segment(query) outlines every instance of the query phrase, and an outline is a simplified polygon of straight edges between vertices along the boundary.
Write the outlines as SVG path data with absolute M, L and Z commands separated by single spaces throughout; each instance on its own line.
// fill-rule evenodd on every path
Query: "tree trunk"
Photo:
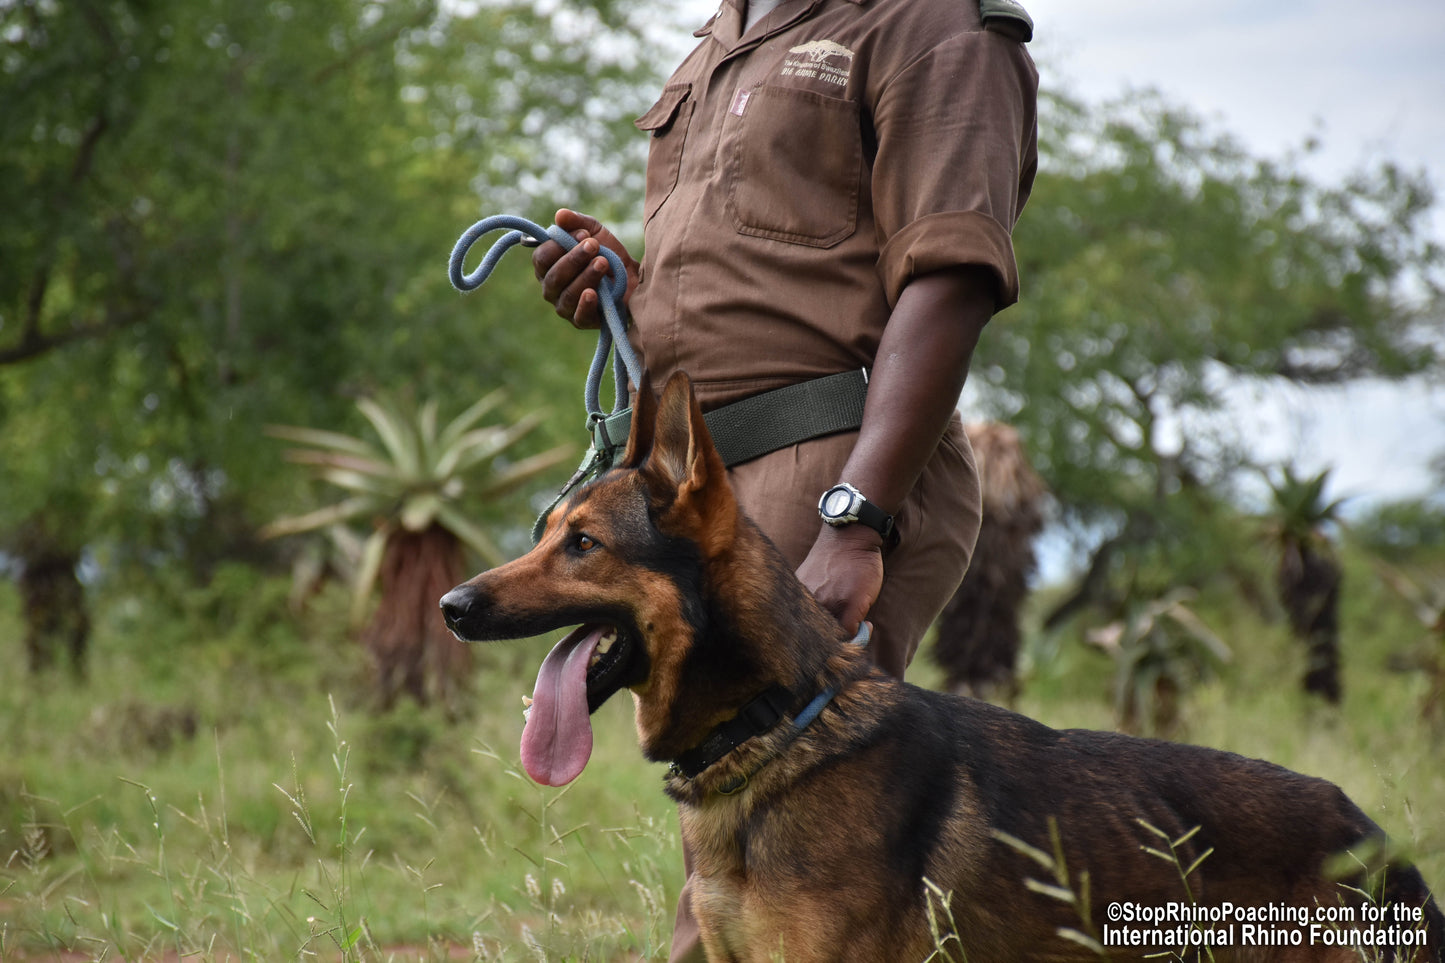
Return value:
M 457 690 L 471 670 L 471 651 L 446 629 L 438 604 L 440 597 L 463 580 L 463 559 L 461 543 L 452 533 L 436 524 L 421 533 L 395 532 L 387 545 L 380 573 L 381 603 L 362 637 L 374 660 L 379 701 L 383 709 L 389 709 L 404 691 L 422 705 L 437 697 L 451 709 Z
M 19 580 L 25 626 L 25 642 L 29 672 L 38 674 L 54 667 L 60 650 L 66 653 L 70 668 L 76 677 L 83 677 L 90 630 L 83 588 L 75 572 L 80 560 L 78 552 L 66 550 L 33 533 L 22 541 L 20 552 L 23 568 Z
M 1278 582 L 1281 599 L 1287 612 L 1292 633 L 1306 645 L 1306 670 L 1302 683 L 1307 692 L 1321 696 L 1334 705 L 1341 700 L 1339 629 L 1338 613 L 1342 573 L 1336 561 L 1306 544 L 1292 544 L 1285 547 L 1280 566 Z

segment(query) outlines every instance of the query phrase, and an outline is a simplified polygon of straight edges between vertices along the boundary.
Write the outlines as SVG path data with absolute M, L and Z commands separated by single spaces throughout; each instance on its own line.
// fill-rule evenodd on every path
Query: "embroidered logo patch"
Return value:
M 852 50 L 832 40 L 813 40 L 789 49 L 789 57 L 784 60 L 780 75 L 786 77 L 813 78 L 841 86 L 846 86 L 854 55 Z

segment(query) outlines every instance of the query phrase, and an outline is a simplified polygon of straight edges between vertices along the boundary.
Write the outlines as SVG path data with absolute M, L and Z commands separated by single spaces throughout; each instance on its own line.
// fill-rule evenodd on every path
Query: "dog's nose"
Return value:
M 451 590 L 441 598 L 440 605 L 445 622 L 449 629 L 460 636 L 459 625 L 470 609 L 475 596 L 471 589 L 463 585 Z

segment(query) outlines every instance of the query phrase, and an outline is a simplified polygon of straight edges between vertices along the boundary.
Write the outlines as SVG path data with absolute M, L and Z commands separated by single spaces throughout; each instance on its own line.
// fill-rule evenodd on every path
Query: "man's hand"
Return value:
M 628 288 L 623 300 L 627 302 L 638 283 L 638 265 L 615 236 L 592 217 L 562 208 L 556 213 L 555 223 L 581 243 L 566 253 L 555 241 L 548 240 L 533 252 L 534 273 L 542 285 L 543 298 L 563 317 L 579 329 L 597 329 L 601 324 L 601 314 L 596 287 L 609 271 L 608 261 L 600 255 L 600 246 L 606 246 L 620 256 L 628 276 Z
M 855 524 L 839 528 L 824 525 L 808 556 L 797 571 L 798 577 L 824 607 L 833 614 L 849 633 L 855 632 L 877 598 L 883 583 L 882 538 L 876 531 L 864 525 Z

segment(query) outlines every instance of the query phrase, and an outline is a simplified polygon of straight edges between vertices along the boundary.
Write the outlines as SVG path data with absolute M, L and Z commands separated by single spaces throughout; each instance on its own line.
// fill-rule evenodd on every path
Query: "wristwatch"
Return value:
M 868 501 L 856 487 L 846 483 L 840 483 L 824 492 L 818 503 L 818 511 L 824 522 L 835 527 L 840 527 L 855 523 L 861 523 L 876 531 L 883 537 L 885 544 L 891 544 L 896 537 L 894 518 L 878 506 Z

